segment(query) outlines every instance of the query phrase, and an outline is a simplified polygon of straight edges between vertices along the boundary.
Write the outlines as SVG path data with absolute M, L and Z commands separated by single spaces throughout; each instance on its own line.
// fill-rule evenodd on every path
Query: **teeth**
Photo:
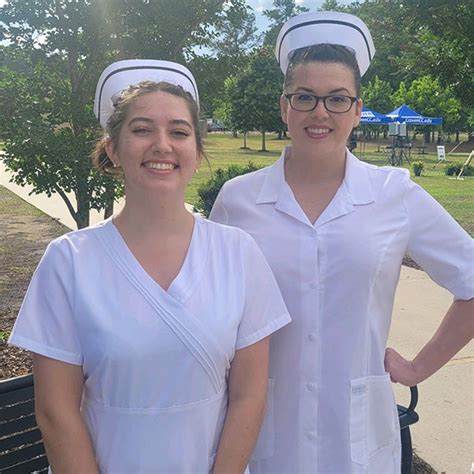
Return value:
M 309 127 L 307 128 L 308 132 L 315 134 L 322 134 L 327 133 L 331 130 L 327 128 L 309 128 Z
M 171 163 L 163 163 L 151 162 L 147 162 L 143 165 L 147 168 L 155 169 L 160 170 L 170 170 L 174 169 L 175 165 Z

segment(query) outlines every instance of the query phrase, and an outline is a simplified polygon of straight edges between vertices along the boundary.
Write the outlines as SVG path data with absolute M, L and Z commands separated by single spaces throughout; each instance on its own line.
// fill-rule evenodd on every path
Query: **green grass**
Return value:
M 463 180 L 450 179 L 444 173 L 444 163 L 436 166 L 437 158 L 435 153 L 418 156 L 415 147 L 412 156 L 412 161 L 421 161 L 425 164 L 422 176 L 413 179 L 444 206 L 447 210 L 464 228 L 469 234 L 474 235 L 474 215 L 472 208 L 474 193 L 474 177 L 467 177 Z M 231 133 L 211 133 L 205 140 L 205 146 L 212 170 L 219 168 L 226 168 L 232 164 L 244 165 L 251 161 L 258 166 L 266 166 L 277 160 L 284 146 L 289 143 L 289 140 L 276 140 L 274 134 L 267 134 L 267 153 L 257 152 L 261 147 L 261 136 L 257 134 L 252 134 L 247 141 L 248 150 L 239 149 L 243 144 L 243 138 L 232 138 Z M 197 200 L 197 188 L 211 178 L 211 172 L 208 166 L 203 162 L 200 169 L 189 186 L 186 193 L 186 201 L 192 204 Z M 359 148 L 355 150 L 355 154 L 364 161 L 380 166 L 387 165 L 387 158 L 383 151 L 377 152 L 377 144 L 367 143 L 362 154 Z M 468 155 L 467 153 L 456 153 L 448 156 L 448 161 L 464 163 Z M 405 164 L 405 168 L 409 168 L 409 164 Z

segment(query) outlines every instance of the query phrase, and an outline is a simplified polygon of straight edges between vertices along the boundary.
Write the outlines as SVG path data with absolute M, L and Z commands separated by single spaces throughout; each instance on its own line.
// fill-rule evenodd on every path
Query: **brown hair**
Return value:
M 192 95 L 181 87 L 167 82 L 143 81 L 135 85 L 131 85 L 121 93 L 117 101 L 114 105 L 114 109 L 107 122 L 104 136 L 97 140 L 95 147 L 91 155 L 93 165 L 100 171 L 108 175 L 119 176 L 123 175 L 121 168 L 115 168 L 112 161 L 107 155 L 105 146 L 108 140 L 116 141 L 120 133 L 125 118 L 131 104 L 138 98 L 148 93 L 159 92 L 164 92 L 183 99 L 186 103 L 190 112 L 194 129 L 196 143 L 198 152 L 206 157 L 204 150 L 199 122 L 199 115 L 198 106 Z
M 283 87 L 284 93 L 290 93 L 289 89 L 293 76 L 294 69 L 300 64 L 313 62 L 336 63 L 342 64 L 346 66 L 351 70 L 353 74 L 357 98 L 360 94 L 361 80 L 360 70 L 354 52 L 342 45 L 324 43 L 302 48 L 296 50 L 292 53 L 285 77 Z

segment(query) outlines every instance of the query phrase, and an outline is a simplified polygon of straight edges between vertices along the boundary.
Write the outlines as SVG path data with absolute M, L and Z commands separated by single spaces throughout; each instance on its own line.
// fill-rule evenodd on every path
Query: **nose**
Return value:
M 327 117 L 330 115 L 325 107 L 323 99 L 319 99 L 316 107 L 311 112 L 311 116 L 314 117 Z
M 161 131 L 156 133 L 153 140 L 152 149 L 153 153 L 168 153 L 172 151 L 172 147 L 171 142 L 166 132 Z

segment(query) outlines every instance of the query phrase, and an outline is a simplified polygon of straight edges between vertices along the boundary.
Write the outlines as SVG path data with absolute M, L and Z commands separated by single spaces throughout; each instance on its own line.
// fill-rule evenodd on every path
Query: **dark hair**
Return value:
M 294 69 L 300 64 L 313 62 L 336 63 L 342 64 L 348 67 L 353 73 L 357 98 L 360 94 L 360 87 L 361 77 L 360 70 L 354 52 L 342 45 L 329 44 L 325 43 L 302 48 L 295 50 L 291 55 L 289 64 L 285 75 L 283 88 L 285 93 L 290 93 L 289 89 L 293 76 Z
M 137 98 L 149 93 L 158 92 L 164 92 L 183 99 L 186 103 L 192 118 L 197 148 L 199 153 L 206 157 L 204 150 L 199 122 L 199 116 L 198 105 L 190 93 L 186 91 L 180 86 L 165 82 L 143 81 L 135 85 L 131 85 L 121 93 L 107 122 L 104 136 L 98 140 L 91 155 L 92 161 L 95 167 L 100 171 L 108 175 L 121 176 L 123 175 L 121 168 L 115 168 L 112 161 L 107 155 L 105 147 L 108 140 L 116 141 L 120 133 L 125 118 L 130 106 Z

